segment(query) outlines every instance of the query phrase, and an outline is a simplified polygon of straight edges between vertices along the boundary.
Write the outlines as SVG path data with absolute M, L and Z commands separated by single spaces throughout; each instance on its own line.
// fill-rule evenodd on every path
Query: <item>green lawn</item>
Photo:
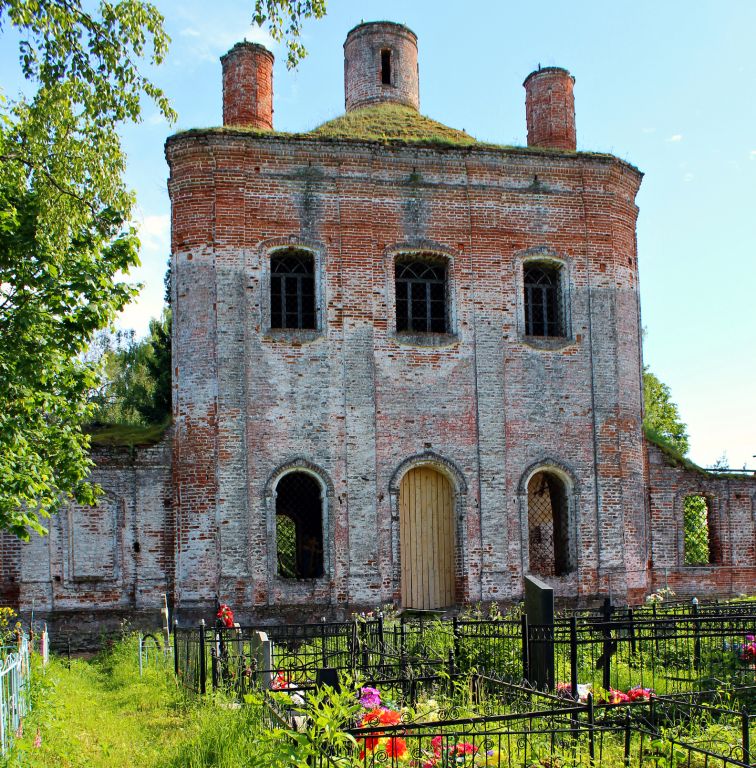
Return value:
M 133 638 L 94 660 L 72 660 L 69 669 L 66 661 L 53 658 L 45 671 L 35 668 L 33 713 L 25 720 L 23 738 L 17 741 L 16 752 L 7 759 L 7 766 L 49 766 L 59 768 L 197 768 L 206 766 L 236 768 L 247 765 L 252 740 L 259 731 L 259 709 L 253 706 L 239 709 L 224 701 L 204 703 L 186 695 L 174 684 L 172 670 L 148 669 L 140 679 L 138 672 L 136 642 Z M 39 728 L 41 746 L 33 745 Z

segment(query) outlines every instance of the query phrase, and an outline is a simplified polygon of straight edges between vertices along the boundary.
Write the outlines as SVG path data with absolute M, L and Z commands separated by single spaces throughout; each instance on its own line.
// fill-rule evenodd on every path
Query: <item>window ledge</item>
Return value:
M 393 337 L 396 342 L 403 346 L 430 347 L 449 347 L 458 343 L 459 339 L 458 334 L 442 333 L 429 333 L 421 332 L 402 331 L 394 333 Z
M 285 343 L 304 344 L 313 342 L 325 335 L 321 329 L 269 329 L 263 334 L 263 338 L 269 341 Z
M 564 337 L 530 336 L 525 335 L 520 337 L 523 344 L 535 349 L 548 350 L 561 350 L 565 348 L 576 344 L 575 339 Z

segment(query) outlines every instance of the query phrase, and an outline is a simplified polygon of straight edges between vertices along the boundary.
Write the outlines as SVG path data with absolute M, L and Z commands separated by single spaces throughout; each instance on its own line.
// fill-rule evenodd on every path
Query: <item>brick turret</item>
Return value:
M 273 86 L 272 82 L 274 55 L 263 46 L 245 41 L 237 44 L 221 58 L 223 73 L 223 124 L 265 130 L 273 130 Z
M 547 67 L 533 72 L 526 78 L 523 84 L 526 90 L 527 146 L 569 150 L 576 150 L 575 112 L 573 91 L 574 79 L 567 70 L 557 67 Z
M 345 105 L 348 112 L 358 108 L 384 102 L 398 103 L 419 109 L 418 59 L 417 36 L 404 25 L 388 22 L 372 22 L 358 25 L 349 32 L 344 45 L 345 59 Z

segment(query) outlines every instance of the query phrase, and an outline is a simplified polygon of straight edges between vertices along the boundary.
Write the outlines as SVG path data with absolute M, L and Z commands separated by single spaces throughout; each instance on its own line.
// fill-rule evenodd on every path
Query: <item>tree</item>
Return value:
M 90 400 L 95 406 L 93 417 L 95 423 L 112 424 L 151 424 L 164 423 L 170 415 L 171 403 L 171 313 L 166 308 L 161 318 L 151 320 L 148 338 L 136 341 L 133 332 L 113 334 L 106 332 L 98 334 L 92 358 L 99 361 L 100 379 L 99 385 L 90 392 Z
M 678 451 L 681 455 L 685 455 L 689 449 L 687 426 L 682 422 L 677 406 L 671 399 L 671 393 L 669 387 L 658 379 L 646 366 L 643 373 L 643 385 L 645 406 L 644 427 L 654 433 Z
M 326 0 L 255 0 L 253 21 L 260 26 L 267 24 L 271 35 L 275 41 L 280 42 L 285 39 L 287 47 L 287 66 L 290 70 L 296 66 L 308 53 L 300 41 L 303 20 L 312 17 L 318 19 L 323 17 L 326 13 Z
M 95 332 L 109 324 L 135 291 L 118 277 L 137 262 L 138 242 L 130 224 L 133 199 L 123 182 L 124 158 L 117 130 L 122 123 L 139 121 L 144 97 L 151 99 L 168 119 L 174 119 L 164 94 L 138 70 L 144 59 L 159 64 L 168 49 L 162 17 L 151 4 L 138 0 L 102 1 L 95 11 L 85 10 L 80 0 L 0 0 L 0 31 L 10 26 L 18 32 L 21 71 L 35 93 L 0 102 L 0 527 L 27 539 L 30 530 L 45 532 L 40 520 L 56 510 L 66 498 L 93 504 L 98 490 L 86 481 L 89 470 L 88 441 L 81 428 L 92 412 L 86 396 L 95 384 L 95 368 L 81 356 Z

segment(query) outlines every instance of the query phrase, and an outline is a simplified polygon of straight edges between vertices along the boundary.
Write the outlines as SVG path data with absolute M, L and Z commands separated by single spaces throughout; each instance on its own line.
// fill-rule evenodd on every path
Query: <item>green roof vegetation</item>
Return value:
M 129 447 L 146 446 L 151 446 L 159 443 L 172 422 L 168 421 L 158 424 L 143 425 L 125 424 L 95 424 L 87 426 L 85 430 L 90 437 L 93 446 Z
M 354 110 L 321 125 L 307 134 L 316 138 L 353 139 L 373 141 L 394 141 L 454 146 L 468 146 L 478 144 L 477 140 L 463 131 L 448 127 L 419 113 L 412 107 L 389 103 L 384 103 Z
M 743 476 L 736 473 L 718 472 L 711 472 L 693 462 L 682 454 L 654 429 L 644 424 L 644 433 L 647 440 L 661 450 L 665 457 L 669 466 L 676 467 L 698 473 L 706 477 L 713 478 L 732 478 L 739 479 Z

